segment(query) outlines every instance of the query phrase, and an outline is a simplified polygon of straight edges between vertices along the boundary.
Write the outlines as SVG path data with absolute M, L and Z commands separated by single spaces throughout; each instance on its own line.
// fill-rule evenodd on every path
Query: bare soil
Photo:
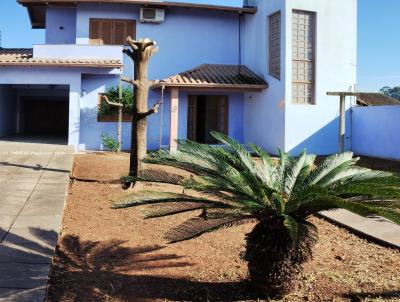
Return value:
M 246 281 L 247 267 L 241 256 L 244 251 L 244 237 L 254 225 L 244 225 L 207 234 L 193 240 L 170 245 L 162 238 L 165 231 L 195 214 L 187 214 L 144 221 L 139 208 L 116 210 L 111 209 L 111 201 L 127 193 L 117 184 L 73 181 L 70 186 L 67 204 L 64 214 L 62 231 L 58 244 L 51 274 L 47 301 L 233 301 L 262 301 L 267 300 L 251 289 Z M 278 301 L 400 301 L 400 251 L 379 246 L 360 238 L 344 229 L 317 218 L 311 218 L 318 227 L 320 240 L 315 249 L 314 259 L 305 265 L 303 278 L 296 292 Z M 102 180 L 116 179 L 128 173 L 128 154 L 116 155 L 89 154 L 76 156 L 75 171 L 80 177 Z M 146 189 L 158 189 L 156 185 Z

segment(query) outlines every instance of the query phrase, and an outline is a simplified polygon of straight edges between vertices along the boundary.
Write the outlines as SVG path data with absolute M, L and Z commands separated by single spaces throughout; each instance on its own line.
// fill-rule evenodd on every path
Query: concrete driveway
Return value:
M 31 301 L 43 301 L 49 272 L 51 267 L 52 257 L 57 240 L 69 182 L 69 175 L 73 161 L 73 149 L 62 144 L 58 140 L 46 141 L 42 139 L 18 138 L 0 139 L 0 301 Z

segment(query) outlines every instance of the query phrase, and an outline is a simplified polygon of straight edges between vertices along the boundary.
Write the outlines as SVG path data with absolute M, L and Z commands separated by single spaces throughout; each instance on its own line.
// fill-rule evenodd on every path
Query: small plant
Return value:
M 132 111 L 134 99 L 133 91 L 127 87 L 122 88 L 122 95 L 123 113 L 131 115 Z M 118 115 L 118 107 L 114 106 L 111 106 L 105 102 L 101 102 L 98 109 L 98 115 L 101 116 Z M 111 87 L 105 93 L 111 102 L 119 103 L 119 87 Z
M 106 133 L 102 134 L 102 142 L 104 147 L 108 150 L 112 152 L 118 152 L 119 150 L 120 145 L 116 139 L 110 135 Z

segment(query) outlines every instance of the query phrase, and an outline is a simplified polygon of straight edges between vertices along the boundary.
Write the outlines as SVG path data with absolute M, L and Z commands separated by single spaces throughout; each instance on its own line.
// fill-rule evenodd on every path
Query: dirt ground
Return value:
M 125 193 L 118 184 L 109 184 L 94 182 L 84 182 L 75 180 L 71 184 L 63 221 L 62 231 L 58 244 L 51 274 L 47 301 L 232 301 L 264 301 L 263 297 L 251 290 L 246 282 L 247 271 L 246 264 L 240 257 L 244 250 L 244 238 L 254 225 L 244 225 L 207 234 L 193 240 L 170 245 L 162 238 L 165 231 L 195 214 L 184 214 L 152 220 L 144 220 L 139 208 L 115 210 L 110 208 L 112 200 Z M 302 281 L 295 292 L 280 301 L 400 301 L 400 251 L 379 246 L 362 239 L 343 229 L 317 218 L 311 220 L 318 226 L 320 239 L 315 249 L 313 260 L 306 264 Z M 129 160 L 127 155 L 92 154 L 76 156 L 74 176 L 102 180 L 117 179 L 127 173 Z

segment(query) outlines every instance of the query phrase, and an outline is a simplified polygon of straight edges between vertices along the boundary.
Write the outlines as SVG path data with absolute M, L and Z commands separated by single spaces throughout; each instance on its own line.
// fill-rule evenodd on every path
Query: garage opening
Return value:
M 37 141 L 60 144 L 67 144 L 68 140 L 69 114 L 69 85 L 8 85 L 0 90 L 0 103 L 6 108 L 8 119 L 1 125 L 4 129 L 3 134 L 0 128 L 1 136 L 11 137 L 23 140 L 29 139 L 35 141 Z

